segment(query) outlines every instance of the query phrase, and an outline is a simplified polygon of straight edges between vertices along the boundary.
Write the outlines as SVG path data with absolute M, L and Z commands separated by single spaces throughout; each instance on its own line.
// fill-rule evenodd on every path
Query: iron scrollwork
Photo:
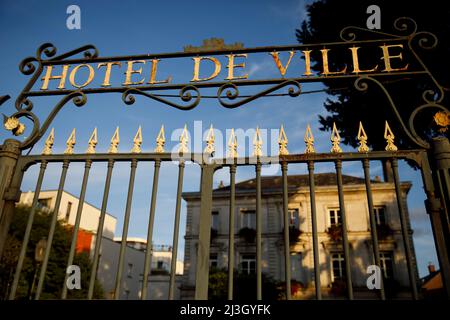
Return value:
M 415 108 L 409 117 L 407 124 L 403 121 L 391 96 L 386 88 L 381 82 L 370 76 L 364 75 L 357 78 L 354 83 L 355 88 L 360 91 L 364 91 L 368 90 L 368 85 L 370 81 L 381 89 L 387 98 L 390 106 L 401 128 L 411 142 L 422 148 L 429 149 L 430 145 L 427 141 L 418 134 L 415 125 L 415 120 L 418 114 L 427 109 L 436 109 L 450 117 L 448 109 L 441 104 L 444 98 L 446 89 L 438 82 L 416 51 L 416 45 L 419 49 L 426 50 L 430 50 L 436 48 L 438 41 L 437 37 L 432 33 L 425 31 L 418 31 L 417 23 L 413 19 L 406 17 L 400 17 L 395 20 L 394 25 L 394 29 L 400 32 L 400 34 L 393 34 L 376 31 L 353 26 L 347 27 L 341 30 L 340 36 L 343 41 L 350 43 L 357 40 L 356 30 L 368 33 L 406 40 L 409 49 L 417 61 L 426 73 L 433 84 L 434 88 L 424 90 L 422 94 L 423 104 Z M 444 120 L 443 124 L 449 125 Z

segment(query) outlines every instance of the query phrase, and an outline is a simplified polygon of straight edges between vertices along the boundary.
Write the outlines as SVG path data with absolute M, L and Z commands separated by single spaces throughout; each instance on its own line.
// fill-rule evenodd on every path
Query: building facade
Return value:
M 114 298 L 115 285 L 121 241 L 121 237 L 114 237 L 117 222 L 117 218 L 106 212 L 100 250 L 99 263 L 97 270 L 97 278 L 102 286 L 106 299 Z M 121 289 L 119 299 L 125 300 L 139 299 L 141 295 L 146 244 L 146 239 L 135 237 L 128 237 L 125 255 Z M 171 246 L 163 245 L 153 245 L 151 271 L 149 278 L 147 298 L 152 300 L 161 299 L 167 299 L 169 286 L 172 251 Z M 93 258 L 99 220 L 101 210 L 88 203 L 84 202 L 81 214 L 80 227 L 78 232 L 76 249 L 77 253 L 86 252 Z M 58 219 L 68 226 L 73 226 L 75 222 L 79 198 L 63 190 L 58 215 Z M 38 208 L 44 211 L 51 212 L 55 209 L 57 190 L 46 190 L 40 192 L 38 200 Z M 182 261 L 177 261 L 176 270 L 176 289 L 174 297 L 178 299 L 180 295 L 181 276 L 183 269 Z M 19 204 L 32 206 L 34 192 L 29 191 L 21 195 Z
M 345 278 L 345 263 L 340 231 L 342 220 L 340 213 L 335 174 L 331 173 L 315 174 L 317 219 L 319 247 L 320 281 L 324 297 L 334 297 L 332 289 Z M 314 268 L 312 244 L 310 201 L 308 175 L 292 175 L 288 177 L 289 203 L 291 270 L 291 277 L 297 284 L 294 298 L 305 298 L 314 297 Z M 374 294 L 366 289 L 367 267 L 374 264 L 367 199 L 364 179 L 343 175 L 345 205 L 350 253 L 351 276 L 356 297 L 369 298 Z M 386 279 L 400 288 L 409 286 L 409 282 L 394 184 L 380 181 L 372 181 L 373 199 L 378 232 L 381 265 L 381 269 Z M 283 282 L 285 273 L 284 258 L 282 183 L 281 176 L 261 177 L 262 196 L 262 272 L 278 282 Z M 254 240 L 256 225 L 256 180 L 252 179 L 236 184 L 235 211 L 235 224 L 234 228 L 235 270 L 245 274 L 255 273 L 256 265 L 256 250 Z M 210 266 L 221 269 L 228 269 L 228 242 L 229 186 L 219 186 L 213 193 L 211 232 Z M 183 197 L 187 204 L 187 212 L 185 246 L 185 256 L 182 297 L 186 299 L 192 298 L 194 293 L 200 207 L 200 194 L 196 192 L 183 193 Z M 404 181 L 401 185 L 403 206 L 407 210 L 406 198 L 412 184 Z M 408 218 L 409 240 L 412 246 L 412 232 Z M 414 253 L 414 271 L 418 280 L 417 266 Z

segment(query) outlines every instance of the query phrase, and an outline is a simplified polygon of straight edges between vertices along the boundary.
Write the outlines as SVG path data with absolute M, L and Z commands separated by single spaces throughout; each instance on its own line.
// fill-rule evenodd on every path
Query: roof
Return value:
M 261 176 L 261 190 L 266 193 L 273 192 L 281 192 L 282 188 L 282 176 Z M 314 175 L 315 187 L 336 186 L 336 173 L 318 173 Z M 303 187 L 309 187 L 309 174 L 303 174 L 301 175 L 288 175 L 288 188 L 294 190 Z M 256 188 L 256 178 L 251 179 L 236 183 L 235 187 L 236 193 L 242 193 L 253 192 Z M 342 181 L 345 186 L 354 185 L 365 185 L 365 179 L 363 178 L 347 175 L 342 175 Z M 228 194 L 230 191 L 230 186 L 222 186 L 224 187 L 219 187 L 213 190 L 213 196 L 218 196 L 222 194 Z M 189 198 L 195 198 L 200 196 L 200 192 L 186 192 L 182 195 L 184 199 Z M 381 184 L 385 182 L 376 180 L 371 180 L 371 184 Z M 407 183 L 408 190 L 411 184 Z M 405 186 L 404 182 L 401 186 Z

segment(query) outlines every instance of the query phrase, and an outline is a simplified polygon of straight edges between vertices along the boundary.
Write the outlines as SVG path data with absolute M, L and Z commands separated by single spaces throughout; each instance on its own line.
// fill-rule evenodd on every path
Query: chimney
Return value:
M 429 263 L 428 268 L 430 274 L 432 274 L 436 272 L 435 265 L 431 263 Z

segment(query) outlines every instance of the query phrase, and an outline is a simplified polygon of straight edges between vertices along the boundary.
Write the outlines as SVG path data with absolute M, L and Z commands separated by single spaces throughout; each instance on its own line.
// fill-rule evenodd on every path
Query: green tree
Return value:
M 62 221 L 58 221 L 56 225 L 52 246 L 47 268 L 41 299 L 59 299 L 61 295 L 65 274 L 66 267 L 72 236 L 72 229 L 68 226 L 63 224 Z M 51 213 L 41 210 L 37 210 L 35 214 L 34 221 L 26 254 L 16 295 L 16 299 L 25 299 L 34 298 L 34 289 L 37 285 L 40 269 L 40 264 L 35 261 L 35 249 L 38 242 L 43 238 L 47 238 L 51 219 Z M 0 299 L 7 299 L 11 286 L 29 214 L 31 208 L 27 206 L 17 206 L 13 218 L 5 247 L 3 256 L 0 262 Z M 68 290 L 68 299 L 82 299 L 87 297 L 91 267 L 91 262 L 87 253 L 77 253 L 74 258 L 74 264 L 79 266 L 81 271 L 81 290 Z M 100 284 L 96 281 L 94 294 L 94 298 L 103 298 L 103 292 Z
M 369 16 L 366 12 L 368 5 L 378 5 L 381 10 L 381 30 L 375 31 L 394 34 L 400 34 L 393 26 L 395 19 L 399 17 L 409 17 L 417 21 L 418 31 L 430 31 L 438 37 L 438 46 L 433 50 L 417 50 L 420 56 L 442 86 L 450 88 L 450 78 L 447 73 L 450 68 L 449 56 L 450 52 L 450 8 L 443 1 L 433 0 L 425 2 L 374 0 L 343 1 L 335 0 L 321 0 L 307 6 L 307 18 L 296 32 L 299 43 L 316 43 L 340 41 L 340 32 L 344 27 L 351 26 L 366 28 L 366 21 Z M 358 121 L 362 121 L 368 136 L 368 142 L 374 150 L 384 150 L 386 143 L 384 139 L 384 121 L 388 120 L 396 137 L 396 144 L 402 148 L 414 147 L 402 132 L 384 94 L 370 82 L 368 91 L 361 93 L 354 89 L 354 80 L 335 80 L 323 81 L 329 97 L 324 104 L 327 114 L 319 117 L 322 130 L 331 130 L 334 121 L 340 131 L 344 143 L 356 147 L 357 143 Z M 411 112 L 417 107 L 423 104 L 422 94 L 425 89 L 435 89 L 428 77 L 415 77 L 401 80 L 392 78 L 379 79 L 391 94 L 403 119 L 407 123 Z M 430 128 L 432 116 L 437 110 L 421 113 L 415 122 L 419 134 L 430 136 L 437 133 Z M 344 64 L 351 65 L 351 57 L 344 52 L 333 49 L 330 53 L 330 70 L 341 70 Z M 361 55 L 360 66 L 365 69 L 373 67 L 373 56 L 379 56 L 378 47 L 368 49 Z M 383 37 L 369 32 L 357 31 L 358 40 L 368 40 Z M 320 71 L 321 57 L 317 54 L 312 56 L 313 70 Z M 413 57 L 405 54 L 405 58 L 410 64 L 411 69 L 416 68 Z M 448 106 L 448 93 L 442 104 Z

